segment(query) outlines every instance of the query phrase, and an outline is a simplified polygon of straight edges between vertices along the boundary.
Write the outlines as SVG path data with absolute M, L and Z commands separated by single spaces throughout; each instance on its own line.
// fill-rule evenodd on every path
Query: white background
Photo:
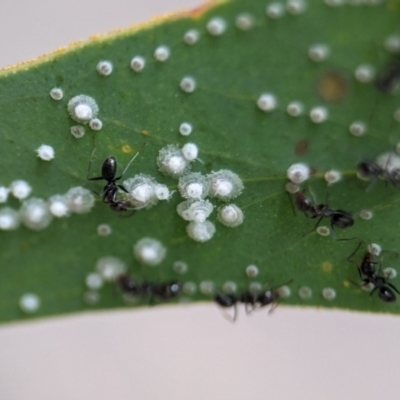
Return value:
M 400 350 L 399 339 L 400 321 L 398 317 L 279 307 L 271 317 L 264 311 L 247 318 L 242 312 L 236 325 L 228 323 L 213 304 L 191 306 L 159 307 L 146 310 L 87 314 L 0 327 L 0 400 L 43 400 L 174 399 L 286 399 L 328 400 L 347 399 L 397 399 L 399 391 Z M 155 15 L 199 4 L 200 0 L 114 0 L 110 1 L 82 0 L 2 0 L 0 16 L 0 67 L 35 57 L 75 40 L 84 39 L 91 35 L 141 22 Z

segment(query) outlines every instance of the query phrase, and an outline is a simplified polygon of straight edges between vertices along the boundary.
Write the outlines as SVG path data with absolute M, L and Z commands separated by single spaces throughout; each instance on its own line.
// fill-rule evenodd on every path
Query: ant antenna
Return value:
M 139 150 L 130 161 L 127 165 L 123 172 L 122 172 L 121 176 L 123 176 L 131 164 L 140 153 L 141 150 L 145 147 L 146 143 L 144 143 Z

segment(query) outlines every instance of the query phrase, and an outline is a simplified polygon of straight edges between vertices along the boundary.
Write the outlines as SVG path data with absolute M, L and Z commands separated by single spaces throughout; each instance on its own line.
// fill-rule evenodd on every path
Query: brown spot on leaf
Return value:
M 349 91 L 349 82 L 345 76 L 340 73 L 336 71 L 330 71 L 325 73 L 322 77 L 320 77 L 317 83 L 317 91 L 319 96 L 324 100 L 328 102 L 340 102 L 345 98 Z
M 300 156 L 304 155 L 308 150 L 309 146 L 310 143 L 306 140 L 301 140 L 296 144 L 295 149 L 295 155 Z
M 332 265 L 330 262 L 325 262 L 322 264 L 322 268 L 324 272 L 329 272 L 331 271 L 333 266 Z

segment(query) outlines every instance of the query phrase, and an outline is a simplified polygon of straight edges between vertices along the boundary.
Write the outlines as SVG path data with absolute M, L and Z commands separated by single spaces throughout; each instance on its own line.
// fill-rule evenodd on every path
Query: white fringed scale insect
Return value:
M 181 79 L 179 86 L 180 86 L 181 90 L 187 93 L 191 93 L 195 91 L 196 87 L 196 81 L 193 77 L 189 76 L 185 76 L 185 77 Z
M 113 65 L 111 61 L 105 60 L 103 61 L 101 61 L 97 64 L 96 69 L 99 74 L 104 76 L 108 76 L 112 73 L 113 69 Z
M 359 213 L 360 218 L 365 220 L 369 220 L 373 218 L 373 212 L 369 210 L 361 210 Z
M 188 221 L 192 221 L 202 223 L 206 221 L 206 220 L 212 212 L 214 207 L 210 201 L 206 200 L 186 200 L 186 201 L 179 203 L 177 207 L 177 213 L 184 219 Z
M 155 266 L 160 264 L 164 260 L 167 251 L 161 242 L 153 238 L 146 237 L 141 239 L 134 245 L 133 250 L 135 256 L 140 263 L 151 266 Z
M 91 96 L 83 95 L 78 95 L 69 100 L 68 104 L 67 109 L 72 119 L 78 122 L 85 124 L 89 123 L 92 119 L 96 118 L 99 111 L 99 108 L 96 102 Z
M 309 179 L 310 175 L 310 168 L 305 164 L 299 163 L 295 163 L 297 164 L 293 164 L 288 168 L 287 172 L 287 176 L 290 181 L 296 184 L 300 184 L 305 181 Z
M 176 145 L 168 145 L 160 150 L 156 161 L 160 171 L 165 175 L 177 178 L 182 175 L 188 172 L 190 168 L 190 163 L 184 156 L 181 149 Z
M 55 158 L 55 152 L 53 147 L 49 145 L 42 144 L 38 149 L 36 149 L 37 156 L 41 159 L 45 161 L 49 161 Z
M 158 202 L 158 198 L 155 193 L 156 183 L 155 179 L 152 176 L 144 174 L 138 174 L 133 177 L 128 179 L 123 182 L 123 185 L 128 191 L 126 198 L 135 209 L 140 209 L 144 208 L 149 209 Z
M 184 42 L 189 45 L 193 45 L 198 42 L 198 41 L 200 38 L 200 33 L 199 31 L 195 29 L 191 29 L 186 32 L 185 33 L 183 37 Z
M 103 280 L 102 276 L 98 273 L 91 273 L 87 275 L 85 279 L 85 283 L 88 288 L 92 290 L 99 290 L 103 285 Z
M 286 9 L 288 13 L 294 15 L 298 15 L 302 13 L 306 10 L 307 6 L 306 2 L 303 0 L 288 0 L 286 5 Z
M 238 288 L 236 283 L 232 281 L 226 281 L 222 286 L 222 291 L 226 293 L 236 293 Z
M 186 143 L 186 144 L 182 146 L 182 152 L 184 156 L 188 161 L 192 161 L 196 160 L 199 152 L 198 146 L 196 144 L 192 143 Z
M 183 274 L 187 272 L 188 268 L 188 264 L 182 261 L 175 261 L 172 266 L 174 272 L 181 274 Z
M 275 95 L 271 93 L 264 93 L 259 97 L 257 101 L 257 105 L 259 109 L 265 112 L 270 112 L 274 110 L 277 106 L 277 100 Z
M 365 122 L 361 121 L 355 121 L 350 125 L 349 130 L 349 132 L 354 136 L 359 137 L 365 135 L 365 134 L 367 131 L 367 126 Z
M 291 296 L 291 290 L 289 286 L 285 285 L 278 287 L 277 290 L 279 297 L 283 298 L 287 298 Z
M 111 282 L 115 281 L 118 277 L 122 275 L 126 272 L 127 268 L 126 264 L 120 259 L 116 257 L 112 256 L 106 256 L 97 260 L 95 268 L 97 272 L 101 277 L 104 281 Z
M 304 112 L 304 107 L 303 103 L 297 101 L 293 101 L 289 103 L 286 109 L 287 113 L 291 116 L 293 117 L 297 117 L 303 114 Z
M 214 224 L 207 220 L 203 222 L 197 222 L 193 221 L 189 223 L 186 228 L 188 236 L 192 239 L 199 242 L 205 242 L 209 240 L 214 236 L 216 229 Z
M 0 186 L 0 203 L 4 203 L 7 202 L 10 189 L 6 187 L 2 186 Z
M 173 194 L 175 192 L 170 192 L 169 188 L 166 185 L 162 184 L 156 183 L 154 189 L 155 196 L 159 199 L 157 200 L 169 200 Z
M 326 226 L 318 226 L 316 230 L 319 235 L 324 236 L 329 236 L 330 234 L 330 228 Z
M 384 42 L 384 48 L 389 52 L 395 54 L 400 53 L 400 35 L 396 34 L 394 34 L 387 37 Z
M 246 275 L 251 278 L 256 277 L 259 273 L 259 268 L 255 265 L 248 265 L 245 270 L 246 271 Z
M 232 199 L 240 195 L 244 188 L 242 181 L 238 175 L 231 171 L 223 169 L 215 172 L 214 171 L 210 174 L 206 176 L 210 183 L 210 187 L 209 196 L 219 198 L 220 200 L 227 201 Z
M 368 64 L 360 64 L 356 69 L 354 73 L 355 79 L 361 83 L 367 83 L 372 82 L 375 78 L 375 69 L 372 65 Z
M 228 227 L 236 227 L 243 223 L 243 221 L 244 217 L 243 212 L 237 205 L 233 204 L 229 204 L 227 205 L 221 206 L 218 211 L 217 218 L 219 222 Z
M 209 33 L 213 36 L 219 36 L 223 34 L 226 30 L 227 29 L 227 25 L 226 20 L 220 17 L 214 17 L 207 23 L 206 28 Z
M 99 224 L 97 227 L 97 232 L 99 236 L 103 236 L 104 237 L 109 236 L 112 232 L 112 228 L 107 224 Z
M 66 195 L 67 202 L 69 210 L 75 213 L 80 214 L 87 213 L 91 210 L 95 203 L 95 199 L 93 195 L 89 190 L 79 186 L 78 187 L 74 187 L 69 190 Z
M 215 291 L 215 286 L 214 282 L 210 281 L 201 281 L 199 287 L 201 293 L 205 295 L 210 295 L 214 293 Z
M 327 287 L 329 288 L 324 288 L 322 291 L 322 295 L 326 300 L 331 301 L 335 299 L 336 297 L 336 291 L 332 288 Z
M 376 158 L 376 164 L 378 164 L 381 168 L 390 173 L 394 170 L 396 170 L 400 169 L 400 157 L 394 153 L 390 152 L 387 152 L 380 155 Z
M 165 62 L 170 56 L 170 49 L 168 46 L 162 45 L 158 47 L 157 47 L 154 53 L 154 56 L 157 61 L 161 62 Z
M 371 243 L 367 246 L 368 252 L 376 256 L 379 256 L 382 250 L 382 248 L 379 244 L 375 243 Z
M 38 198 L 30 198 L 22 203 L 22 205 L 19 211 L 20 217 L 21 222 L 28 228 L 35 230 L 40 230 L 44 229 L 49 226 L 52 219 L 52 216 L 49 210 L 47 202 L 45 200 Z
M 186 136 L 190 135 L 193 129 L 192 125 L 190 123 L 186 122 L 185 122 L 181 124 L 179 128 L 179 131 L 181 135 Z
M 10 230 L 14 230 L 18 228 L 20 223 L 20 217 L 18 212 L 10 207 L 4 207 L 0 209 L 0 230 L 4 230 L 8 231 Z
M 324 44 L 315 44 L 310 47 L 308 51 L 308 55 L 311 60 L 315 62 L 321 62 L 327 59 L 330 55 L 330 49 L 328 45 Z
M 285 12 L 285 9 L 283 4 L 278 2 L 274 2 L 269 4 L 266 6 L 266 14 L 269 18 L 274 19 L 278 19 L 284 16 Z
M 79 125 L 76 125 L 71 127 L 70 131 L 73 136 L 78 139 L 82 138 L 85 134 L 85 129 L 83 126 Z
M 201 199 L 207 197 L 210 188 L 209 181 L 207 177 L 198 172 L 193 172 L 195 173 L 190 173 L 183 176 L 179 178 L 178 189 L 182 197 L 188 199 Z
M 144 68 L 146 64 L 145 58 L 141 56 L 136 56 L 134 57 L 133 57 L 130 63 L 130 66 L 133 71 L 137 72 L 141 72 Z
M 299 288 L 298 294 L 300 298 L 304 300 L 306 299 L 310 299 L 312 296 L 312 291 L 309 287 L 305 286 L 303 286 Z
M 90 120 L 89 125 L 89 127 L 93 130 L 97 131 L 101 130 L 103 126 L 103 122 L 99 119 L 97 118 L 93 118 L 95 119 Z
M 318 107 L 314 107 L 311 109 L 309 114 L 311 121 L 317 124 L 325 122 L 328 119 L 329 113 L 327 108 L 322 106 L 316 106 Z
M 241 13 L 236 17 L 235 24 L 237 28 L 243 31 L 246 31 L 252 28 L 254 24 L 254 18 L 251 14 L 247 13 Z
M 40 307 L 41 303 L 40 298 L 35 294 L 31 293 L 27 293 L 22 296 L 21 297 L 19 301 L 19 306 L 22 311 L 29 314 L 36 312 Z
M 64 195 L 55 195 L 50 197 L 48 201 L 49 209 L 50 213 L 54 216 L 60 218 L 69 216 L 70 214 L 67 197 Z
M 186 282 L 183 284 L 182 291 L 182 292 L 188 295 L 192 295 L 196 293 L 197 291 L 197 287 L 196 283 L 192 282 Z
M 324 175 L 324 178 L 328 185 L 331 185 L 338 182 L 342 179 L 342 175 L 340 171 L 332 169 L 332 170 L 327 171 Z
M 32 187 L 29 184 L 29 183 L 23 180 L 16 180 L 11 183 L 10 188 L 11 192 L 13 196 L 20 200 L 22 200 L 28 197 L 32 191 Z
M 63 97 L 63 90 L 60 88 L 55 87 L 50 90 L 50 97 L 55 100 L 61 100 Z

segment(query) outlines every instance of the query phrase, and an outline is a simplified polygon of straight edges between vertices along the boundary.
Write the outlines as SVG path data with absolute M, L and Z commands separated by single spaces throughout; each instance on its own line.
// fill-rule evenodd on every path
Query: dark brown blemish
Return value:
M 309 148 L 309 141 L 305 140 L 301 140 L 296 144 L 295 149 L 295 155 L 297 156 L 301 156 L 307 153 L 307 152 Z
M 349 91 L 349 82 L 347 78 L 339 72 L 335 71 L 330 71 L 323 74 L 318 80 L 316 89 L 319 96 L 324 100 L 328 102 L 339 102 L 343 100 L 347 95 Z

